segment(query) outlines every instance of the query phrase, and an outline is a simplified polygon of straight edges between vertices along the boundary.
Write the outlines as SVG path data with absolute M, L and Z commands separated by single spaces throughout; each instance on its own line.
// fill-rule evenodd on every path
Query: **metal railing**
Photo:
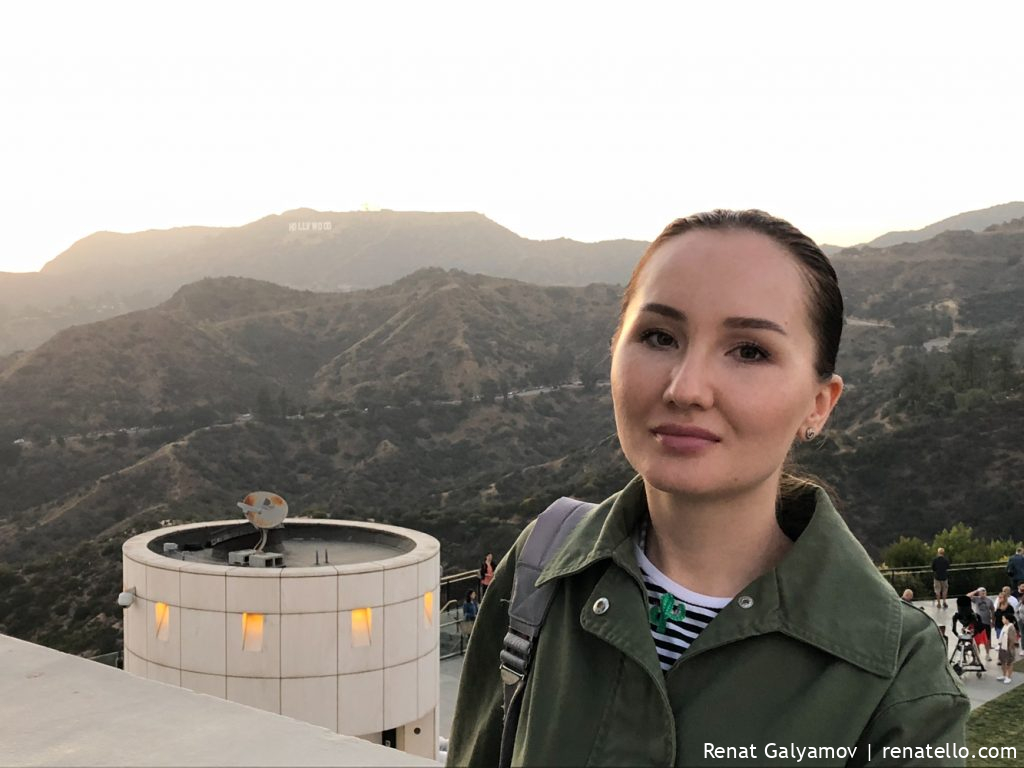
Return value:
M 467 592 L 472 590 L 479 592 L 479 572 L 475 570 L 470 570 L 444 576 L 440 580 L 440 601 L 443 606 L 453 599 L 461 602 Z
M 950 565 L 948 576 L 948 594 L 950 599 L 960 595 L 964 595 L 980 587 L 985 587 L 990 597 L 994 597 L 1004 585 L 1009 587 L 1009 579 L 1007 574 L 1005 561 L 985 561 Z M 912 589 L 917 600 L 928 599 L 933 596 L 933 573 L 929 564 L 923 566 L 892 568 L 879 568 L 880 572 L 892 585 L 897 592 L 901 593 L 907 588 Z
M 479 572 L 474 570 L 461 572 L 442 577 L 440 581 L 440 594 L 442 621 L 440 625 L 440 659 L 446 659 L 464 654 L 474 621 L 464 619 L 461 607 L 466 591 L 479 591 Z
M 123 670 L 123 651 L 116 651 L 84 658 L 106 665 L 118 668 Z

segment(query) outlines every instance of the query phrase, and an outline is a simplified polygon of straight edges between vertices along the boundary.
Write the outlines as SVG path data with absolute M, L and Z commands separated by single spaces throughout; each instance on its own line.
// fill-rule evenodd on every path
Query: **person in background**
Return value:
M 973 604 L 970 598 L 966 596 L 961 596 L 956 599 L 956 610 L 951 620 L 953 634 L 960 639 L 971 639 L 975 659 L 981 659 L 978 643 L 980 636 L 980 620 L 973 609 Z
M 471 590 L 467 592 L 463 606 L 463 619 L 467 621 L 474 621 L 478 613 L 478 603 L 476 591 Z
M 991 660 L 990 650 L 992 646 L 992 633 L 993 615 L 995 608 L 993 601 L 987 595 L 987 590 L 983 587 L 979 587 L 966 595 L 972 599 L 974 610 L 980 620 L 979 635 L 975 640 L 979 645 L 984 644 L 986 648 L 986 660 Z
M 1018 633 L 1010 614 L 1004 613 L 1001 618 L 1003 625 L 998 644 L 998 658 L 1004 675 L 998 679 L 1005 684 L 1012 683 L 1013 665 L 1015 660 L 1018 643 Z
M 486 592 L 492 581 L 494 576 L 494 572 L 493 557 L 492 553 L 487 553 L 482 563 L 479 571 L 480 591 L 480 599 L 482 600 L 485 596 Z
M 994 602 L 998 604 L 998 600 L 1000 596 L 1005 596 L 1010 607 L 1016 611 L 1020 607 L 1020 602 L 1016 596 L 1011 592 L 1011 588 L 1008 586 L 1004 586 Z
M 1016 615 L 1016 624 L 1018 632 L 1018 636 L 1022 649 L 1024 649 L 1024 581 L 1018 587 L 1018 592 L 1016 598 L 1014 607 Z
M 909 588 L 908 588 L 903 591 L 902 596 L 902 600 L 907 603 L 912 604 L 914 599 L 914 595 L 913 591 Z
M 933 586 L 936 607 L 947 608 L 948 582 L 948 570 L 950 565 L 949 561 L 945 556 L 945 549 L 941 547 L 937 549 L 937 555 L 933 560 L 932 564 L 933 576 Z
M 951 620 L 952 629 L 954 634 L 960 637 L 970 636 L 971 640 L 975 637 L 980 620 L 973 609 L 973 604 L 971 600 L 965 596 L 957 598 L 957 608 Z
M 1002 619 L 1004 615 L 1010 615 L 1012 621 L 1016 622 L 1016 616 L 1014 608 L 1010 602 L 1010 597 L 1008 593 L 1008 587 L 1006 587 L 996 598 L 993 614 L 993 627 L 997 638 L 1001 637 L 1004 625 Z
M 1013 594 L 1017 594 L 1019 585 L 1024 582 L 1024 547 L 1018 546 L 1015 554 L 1010 557 L 1007 564 L 1007 573 L 1011 581 L 1011 590 Z

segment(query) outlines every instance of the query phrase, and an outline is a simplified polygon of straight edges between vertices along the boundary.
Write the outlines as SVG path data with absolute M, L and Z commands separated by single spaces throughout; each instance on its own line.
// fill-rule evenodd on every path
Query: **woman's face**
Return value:
M 611 380 L 618 436 L 626 457 L 648 484 L 661 491 L 694 496 L 733 495 L 767 483 L 776 483 L 791 444 L 810 427 L 819 433 L 843 388 L 838 375 L 823 383 L 815 370 L 816 343 L 808 313 L 809 287 L 794 257 L 768 237 L 745 230 L 693 230 L 665 242 L 652 255 L 638 279 L 613 350 Z

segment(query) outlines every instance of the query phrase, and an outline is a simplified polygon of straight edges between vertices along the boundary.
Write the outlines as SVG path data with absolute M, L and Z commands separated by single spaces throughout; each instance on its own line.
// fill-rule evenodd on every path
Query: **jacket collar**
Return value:
M 826 493 L 818 487 L 807 501 L 814 511 L 788 554 L 778 565 L 744 588 L 708 627 L 686 653 L 684 659 L 743 638 L 778 631 L 882 677 L 891 677 L 896 673 L 902 629 L 902 610 L 898 595 L 884 579 L 833 506 Z M 633 532 L 648 512 L 642 478 L 636 477 L 623 489 L 586 515 L 541 573 L 537 585 L 576 573 L 608 558 L 641 580 L 633 548 Z M 810 506 L 802 513 L 799 506 L 781 510 L 780 523 L 787 531 L 796 519 L 810 512 Z

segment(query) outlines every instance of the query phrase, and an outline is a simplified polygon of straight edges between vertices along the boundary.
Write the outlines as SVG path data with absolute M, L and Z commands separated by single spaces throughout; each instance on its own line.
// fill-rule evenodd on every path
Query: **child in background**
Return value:
M 1007 684 L 1011 683 L 1012 679 L 1013 666 L 1015 659 L 1018 642 L 1018 632 L 1010 614 L 1003 614 L 1001 618 L 1003 625 L 998 641 L 998 657 L 1003 673 L 1003 677 L 999 678 L 1000 682 Z
M 463 606 L 463 618 L 468 621 L 474 621 L 478 612 L 478 603 L 476 591 L 470 590 L 467 594 Z

